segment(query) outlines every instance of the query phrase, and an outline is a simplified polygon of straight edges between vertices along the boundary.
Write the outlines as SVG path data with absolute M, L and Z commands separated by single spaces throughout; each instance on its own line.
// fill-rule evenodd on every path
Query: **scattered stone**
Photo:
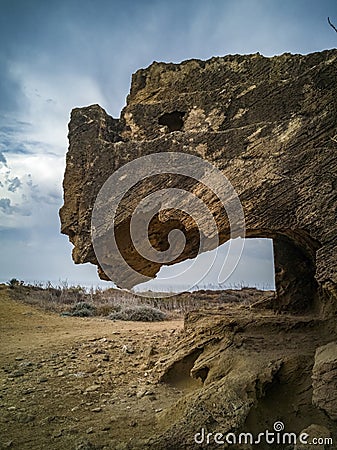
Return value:
M 151 391 L 146 391 L 145 394 L 147 396 L 151 396 L 155 395 L 155 392 Z
M 147 391 L 142 390 L 138 392 L 137 391 L 136 396 L 137 398 L 141 398 L 144 397 L 144 396 L 146 392 Z
M 126 443 L 119 443 L 115 445 L 115 450 L 128 450 L 129 447 L 128 446 Z
M 129 397 L 129 398 L 134 396 L 137 394 L 133 391 L 129 391 L 128 393 L 127 391 L 127 397 Z
M 87 393 L 91 392 L 95 392 L 100 389 L 98 388 L 101 386 L 94 384 L 96 385 L 92 385 L 86 388 L 85 392 Z
M 86 376 L 86 373 L 84 372 L 78 372 L 71 374 L 71 375 L 77 378 L 82 378 Z
M 75 450 L 96 450 L 96 446 L 91 443 L 91 442 L 87 440 L 83 440 L 77 444 L 75 448 Z
M 123 345 L 122 350 L 123 353 L 132 354 L 136 353 L 135 352 L 135 349 L 134 351 L 133 347 L 125 345 Z
M 14 378 L 24 376 L 25 372 L 24 374 L 24 371 L 20 370 L 16 370 L 12 372 L 9 375 L 9 376 Z
M 93 427 L 91 427 L 87 429 L 86 432 L 88 434 L 92 434 L 93 432 Z
M 152 344 L 148 346 L 144 351 L 144 356 L 145 358 L 149 358 L 149 357 L 154 355 L 155 354 L 155 350 L 153 345 Z
M 56 417 L 54 416 L 49 416 L 47 417 L 41 421 L 41 425 L 49 424 L 55 421 Z
M 55 438 L 58 438 L 62 436 L 63 430 L 61 430 L 53 434 L 54 439 Z
M 90 410 L 93 412 L 96 412 L 97 413 L 102 411 L 102 408 L 101 407 L 97 407 Z
M 21 367 L 32 367 L 33 365 L 34 364 L 30 361 L 26 361 L 22 362 L 18 365 Z
M 48 382 L 48 378 L 46 377 L 41 377 L 39 380 L 40 383 L 43 383 Z
M 33 415 L 22 413 L 23 414 L 18 414 L 16 417 L 17 422 L 20 423 L 24 423 L 22 424 L 33 422 L 35 420 L 35 416 Z

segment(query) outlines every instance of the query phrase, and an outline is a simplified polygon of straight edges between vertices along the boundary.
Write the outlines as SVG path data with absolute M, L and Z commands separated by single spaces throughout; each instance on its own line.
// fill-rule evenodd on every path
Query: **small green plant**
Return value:
M 118 311 L 114 312 L 109 315 L 109 319 L 115 320 L 134 321 L 142 321 L 147 322 L 162 321 L 166 319 L 166 314 L 162 311 L 156 308 L 150 306 L 144 305 L 140 305 L 138 306 L 136 305 L 131 307 L 125 307 Z

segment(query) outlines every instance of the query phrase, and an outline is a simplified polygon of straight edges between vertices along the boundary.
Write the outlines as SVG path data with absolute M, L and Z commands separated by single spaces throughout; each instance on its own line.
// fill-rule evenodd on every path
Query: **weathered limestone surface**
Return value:
M 327 413 L 330 418 L 336 421 L 337 419 L 337 342 L 332 342 L 317 349 L 315 357 L 315 364 L 313 368 L 313 403 Z
M 300 434 L 304 429 L 311 437 L 333 436 L 333 443 L 337 438 L 335 385 L 333 371 L 335 367 L 331 357 L 334 351 L 328 342 L 336 337 L 335 319 L 321 319 L 309 314 L 303 316 L 286 314 L 276 314 L 272 311 L 253 307 L 249 308 L 231 304 L 217 309 L 194 311 L 186 315 L 184 333 L 174 349 L 168 349 L 167 356 L 153 362 L 152 374 L 156 374 L 159 381 L 166 383 L 181 391 L 181 399 L 170 408 L 161 412 L 158 417 L 161 433 L 138 448 L 163 450 L 172 449 L 198 449 L 203 448 L 218 449 L 219 445 L 214 442 L 214 435 L 219 432 L 226 436 L 234 432 L 237 437 L 242 433 L 251 433 L 256 438 L 260 432 L 267 430 L 273 433 L 275 422 L 282 421 L 285 432 Z M 270 445 L 263 439 L 259 445 L 223 445 L 223 447 L 244 450 L 257 448 L 261 450 L 276 449 L 278 445 Z M 194 435 L 203 428 L 213 436 L 209 445 L 201 446 L 194 442 Z M 293 449 L 294 445 L 279 445 L 283 449 Z M 317 448 L 336 449 L 335 445 Z M 312 386 L 312 373 L 315 377 Z M 305 447 L 298 445 L 298 449 Z
M 62 230 L 74 245 L 73 258 L 76 263 L 97 263 L 90 237 L 91 212 L 98 192 L 109 176 L 124 164 L 141 156 L 157 152 L 184 152 L 200 156 L 213 164 L 227 176 L 239 195 L 244 210 L 248 237 L 273 237 L 279 309 L 301 310 L 319 305 L 326 314 L 337 310 L 336 230 L 337 146 L 337 49 L 322 52 L 306 55 L 283 54 L 269 59 L 258 54 L 217 57 L 207 61 L 191 60 L 178 64 L 154 63 L 146 69 L 139 70 L 133 75 L 130 93 L 119 120 L 113 119 L 98 105 L 73 109 L 69 126 L 69 146 L 64 184 L 64 204 L 60 212 Z M 161 177 L 141 185 L 136 194 L 127 200 L 115 223 L 118 244 L 125 258 L 140 273 L 152 277 L 160 270 L 160 264 L 146 261 L 131 248 L 128 232 L 130 217 L 126 211 L 135 204 L 143 194 L 166 186 L 167 179 Z M 173 212 L 165 221 L 154 220 L 149 229 L 149 239 L 158 250 L 166 249 L 168 232 L 177 227 L 183 230 L 187 238 L 186 248 L 177 262 L 195 255 L 198 238 L 198 231 L 193 220 Z M 216 217 L 221 244 L 230 237 L 226 215 L 221 214 L 217 202 L 211 201 L 207 192 L 199 189 L 198 193 Z M 122 287 L 130 287 L 138 282 L 119 269 L 111 254 L 105 263 L 113 269 L 115 283 Z M 170 179 L 170 186 L 193 190 L 188 180 Z

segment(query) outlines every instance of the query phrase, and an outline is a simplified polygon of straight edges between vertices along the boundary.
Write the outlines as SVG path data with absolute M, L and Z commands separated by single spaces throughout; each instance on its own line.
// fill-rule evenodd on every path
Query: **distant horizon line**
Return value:
M 127 290 L 128 291 L 135 294 L 147 292 L 160 293 L 173 293 L 192 292 L 204 290 L 212 290 L 216 291 L 227 290 L 239 290 L 247 288 L 254 288 L 263 291 L 275 291 L 277 287 L 272 283 L 246 283 L 243 281 L 233 283 L 223 284 L 210 283 L 192 286 L 188 285 L 164 285 L 145 289 L 137 288 L 137 285 L 131 289 L 125 289 L 117 287 L 114 282 L 101 280 L 96 282 L 88 282 L 83 280 L 53 279 L 46 279 L 42 280 L 32 279 L 21 279 L 15 276 L 6 278 L 1 276 L 0 281 L 1 284 L 7 284 L 10 280 L 15 279 L 25 284 L 43 288 L 49 287 L 60 288 L 83 287 L 87 289 L 97 288 L 104 289 L 110 289 L 112 288 L 123 291 Z

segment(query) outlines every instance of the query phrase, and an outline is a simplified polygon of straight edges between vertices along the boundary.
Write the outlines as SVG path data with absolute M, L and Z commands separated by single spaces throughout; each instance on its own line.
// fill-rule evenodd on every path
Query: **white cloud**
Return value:
M 85 75 L 78 73 L 67 72 L 67 70 L 57 70 L 53 71 L 44 57 L 39 61 L 34 61 L 34 65 L 21 61 L 10 62 L 10 72 L 12 78 L 20 87 L 26 98 L 18 119 L 30 125 L 17 130 L 17 139 L 25 146 L 26 150 L 34 152 L 36 143 L 43 143 L 47 151 L 53 151 L 59 154 L 64 154 L 67 144 L 67 126 L 71 109 L 77 106 L 81 106 L 104 101 L 98 83 L 93 79 Z
M 11 200 L 8 198 L 0 198 L 0 211 L 5 214 L 8 215 L 18 214 L 22 216 L 25 216 L 30 215 L 30 212 L 21 207 L 16 204 L 12 204 Z
M 64 157 L 47 154 L 25 154 L 7 153 L 7 166 L 0 169 L 0 197 L 9 200 L 3 203 L 2 213 L 0 217 L 2 227 L 13 228 L 29 228 L 37 225 L 42 226 L 49 226 L 51 218 L 50 213 L 46 214 L 46 210 L 52 209 L 54 220 L 58 221 L 57 211 L 61 203 L 62 195 L 62 180 L 64 168 Z

